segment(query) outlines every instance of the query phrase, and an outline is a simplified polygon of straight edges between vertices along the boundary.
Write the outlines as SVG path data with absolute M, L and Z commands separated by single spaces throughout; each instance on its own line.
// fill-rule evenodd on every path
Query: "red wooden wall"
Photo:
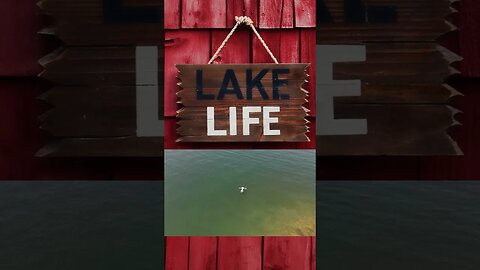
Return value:
M 33 157 L 35 153 L 45 142 L 45 138 L 38 128 L 37 116 L 46 110 L 46 105 L 35 98 L 49 87 L 45 82 L 39 82 L 35 77 L 41 69 L 37 62 L 45 53 L 56 47 L 56 39 L 36 34 L 49 19 L 40 14 L 40 10 L 29 0 L 1 0 L 0 6 L 0 179 L 163 179 L 162 159 L 41 159 Z M 462 75 L 453 82 L 456 88 L 466 96 L 456 101 L 455 107 L 464 112 L 459 117 L 464 126 L 455 128 L 451 133 L 464 151 L 466 156 L 457 157 L 319 157 L 317 167 L 317 179 L 406 179 L 445 180 L 454 179 L 469 180 L 480 179 L 480 169 L 477 165 L 480 155 L 480 125 L 478 125 L 480 96 L 480 18 L 479 14 L 480 2 L 475 0 L 461 0 L 459 7 L 461 16 L 458 17 L 459 32 L 448 37 L 445 41 L 449 47 L 465 58 L 460 65 Z M 181 31 L 185 32 L 191 30 L 174 30 L 170 28 L 180 25 L 181 19 L 166 20 L 166 25 L 172 35 Z M 246 2 L 246 14 L 253 17 L 256 1 L 234 1 L 239 5 Z M 166 1 L 166 11 L 179 15 L 177 6 L 181 6 L 178 1 Z M 234 6 L 229 8 L 225 21 L 231 25 L 232 12 L 236 14 Z M 297 29 L 289 28 L 276 31 L 283 32 L 295 31 L 306 32 L 305 28 Z M 241 39 L 241 35 L 252 35 L 244 30 L 236 34 L 233 39 Z M 203 29 L 199 32 L 221 31 L 225 34 L 227 29 Z M 230 51 L 227 46 L 224 59 L 230 59 L 226 53 Z M 268 39 L 268 34 L 262 34 Z
M 165 1 L 165 89 L 165 148 L 170 149 L 186 148 L 190 149 L 201 148 L 239 148 L 243 149 L 254 148 L 315 148 L 314 124 L 315 116 L 315 91 L 314 87 L 315 83 L 315 18 L 315 0 L 207 0 L 203 1 L 183 0 L 175 1 Z M 175 117 L 178 107 L 176 93 L 178 89 L 176 76 L 178 72 L 174 64 L 206 64 L 220 45 L 235 23 L 235 17 L 245 15 L 251 17 L 260 34 L 280 63 L 311 63 L 309 75 L 309 84 L 305 87 L 310 90 L 309 102 L 306 106 L 311 110 L 309 120 L 312 122 L 310 126 L 310 143 L 263 143 L 259 144 L 245 143 L 230 143 L 226 144 L 212 143 L 203 144 L 187 143 L 174 143 L 177 137 Z M 250 28 L 243 26 L 237 30 L 215 61 L 214 64 L 239 63 L 272 63 L 272 60 Z
M 170 270 L 283 270 L 316 270 L 316 246 L 315 237 L 166 237 L 166 254 L 165 269 Z

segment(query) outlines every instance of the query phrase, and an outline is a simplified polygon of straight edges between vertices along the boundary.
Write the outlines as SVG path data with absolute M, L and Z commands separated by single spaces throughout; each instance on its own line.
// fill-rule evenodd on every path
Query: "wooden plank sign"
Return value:
M 458 111 L 449 106 L 451 98 L 462 95 L 448 84 L 448 79 L 458 73 L 454 64 L 462 59 L 458 55 L 439 45 L 438 38 L 457 29 L 446 19 L 456 12 L 451 3 L 456 1 L 445 0 L 317 0 L 317 73 L 316 92 L 318 116 L 316 120 L 317 154 L 326 156 L 345 155 L 458 155 L 462 153 L 455 141 L 448 134 L 450 128 L 459 124 L 455 117 Z
M 163 20 L 163 1 L 85 0 L 68 1 L 60 0 L 42 0 L 38 4 L 43 11 L 51 17 L 52 23 L 40 31 L 41 34 L 54 35 L 62 41 L 62 47 L 42 58 L 39 62 L 45 69 L 38 76 L 52 83 L 52 88 L 42 94 L 41 99 L 51 105 L 51 109 L 40 117 L 41 127 L 49 136 L 49 143 L 37 152 L 38 157 L 98 157 L 102 156 L 129 157 L 154 157 L 163 156 L 164 139 L 163 94 L 164 41 Z
M 304 142 L 309 140 L 306 134 L 308 130 L 307 123 L 308 109 L 302 106 L 307 102 L 308 92 L 301 87 L 306 83 L 307 74 L 306 69 L 309 64 L 229 64 L 227 65 L 177 65 L 179 72 L 180 88 L 177 94 L 180 104 L 184 107 L 177 111 L 179 142 Z

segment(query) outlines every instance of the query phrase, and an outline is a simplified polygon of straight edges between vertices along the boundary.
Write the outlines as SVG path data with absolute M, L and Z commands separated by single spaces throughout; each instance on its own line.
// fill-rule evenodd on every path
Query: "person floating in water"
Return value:
M 243 187 L 239 187 L 240 193 L 244 193 L 247 189 L 248 188 L 241 186 Z

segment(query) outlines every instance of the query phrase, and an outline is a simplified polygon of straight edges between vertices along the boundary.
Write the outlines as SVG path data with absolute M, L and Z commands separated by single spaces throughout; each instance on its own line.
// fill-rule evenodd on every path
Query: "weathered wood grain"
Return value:
M 155 0 L 149 1 L 149 4 L 141 6 L 138 4 L 134 6 L 126 4 L 117 7 L 116 5 L 109 6 L 102 0 L 84 0 L 74 1 L 52 0 L 44 0 L 39 2 L 39 6 L 49 15 L 53 17 L 55 22 L 53 25 L 42 30 L 41 33 L 48 34 L 54 34 L 68 45 L 86 46 L 103 45 L 147 45 L 162 44 L 162 40 L 163 32 L 162 28 L 163 12 L 163 1 Z M 121 1 L 112 1 L 119 3 Z
M 217 270 L 262 270 L 262 237 L 219 237 L 218 242 L 218 264 Z
M 294 2 L 294 6 L 295 14 L 294 12 L 295 20 L 295 26 L 298 27 L 312 28 L 316 26 L 316 0 L 295 0 Z
M 165 252 L 166 252 L 165 259 L 165 270 L 188 270 L 189 260 L 189 237 L 170 237 L 165 238 L 166 245 Z
M 63 43 L 63 47 L 42 58 L 39 62 L 45 69 L 39 76 L 50 81 L 55 87 L 40 97 L 53 108 L 40 117 L 42 129 L 51 136 L 51 142 L 38 152 L 37 156 L 106 156 L 163 156 L 163 137 L 141 138 L 137 137 L 137 64 L 137 47 L 148 45 L 158 47 L 158 55 L 157 78 L 147 85 L 158 87 L 153 81 L 163 81 L 163 1 L 153 0 L 131 1 L 120 1 L 86 0 L 74 1 L 45 0 L 38 3 L 47 15 L 51 16 L 54 23 L 39 33 L 56 35 Z M 160 92 L 158 100 L 159 108 L 158 119 L 163 119 L 163 94 Z
M 395 7 L 396 15 L 391 22 L 385 23 L 370 23 L 368 11 L 364 11 L 365 15 L 364 21 L 348 22 L 345 21 L 344 0 L 323 0 L 324 3 L 331 17 L 331 21 L 318 23 L 317 28 L 318 33 L 317 38 L 317 44 L 356 44 L 363 42 L 393 42 L 416 41 L 434 41 L 442 34 L 456 29 L 456 27 L 450 24 L 445 21 L 446 16 L 452 12 L 450 5 L 452 1 L 448 0 L 420 0 L 416 1 L 404 0 L 395 0 L 387 1 L 381 0 L 367 1 L 363 1 L 365 5 L 380 6 L 390 6 Z
M 249 42 L 252 37 L 252 33 L 249 31 L 245 31 L 239 30 L 232 36 L 227 44 L 218 55 L 218 57 L 212 62 L 215 64 L 226 64 L 245 63 L 249 63 L 251 58 L 251 47 L 249 46 Z M 220 30 L 216 31 L 211 31 L 211 51 L 214 52 L 218 49 L 229 32 L 229 30 L 225 30 L 223 31 Z
M 164 1 L 164 29 L 179 29 L 181 26 L 181 6 L 182 0 L 167 0 L 169 1 Z
M 60 139 L 56 141 L 52 141 L 37 152 L 36 156 L 41 157 L 113 157 L 117 156 L 130 157 L 142 156 L 143 157 L 163 157 L 163 137 L 155 138 L 121 137 L 113 137 L 111 138 L 72 138 Z
M 335 103 L 335 114 L 338 119 L 349 119 L 364 118 L 368 119 L 368 135 L 330 136 L 317 136 L 317 154 L 322 155 L 423 155 L 445 155 L 460 154 L 461 152 L 457 145 L 447 134 L 447 130 L 451 127 L 460 124 L 453 118 L 458 111 L 443 104 L 437 105 L 420 105 L 362 104 L 347 104 Z
M 282 269 L 283 270 L 298 270 L 296 269 L 315 270 L 311 268 L 313 258 L 311 258 L 312 243 L 310 237 L 264 237 L 264 251 L 263 258 L 264 264 L 263 269 L 268 270 Z
M 226 28 L 227 26 L 226 18 L 227 10 L 227 1 L 223 0 L 182 0 L 182 28 Z
M 176 0 L 165 3 L 165 29 L 215 28 L 213 29 L 233 27 L 235 23 L 235 16 L 247 16 L 252 18 L 256 27 L 267 29 L 280 28 L 309 27 L 314 29 L 316 21 L 315 1 L 309 0 L 277 0 L 273 1 L 261 0 L 213 0 L 205 1 Z
M 274 270 L 278 269 L 287 270 L 314 270 L 316 258 L 312 255 L 316 253 L 315 237 L 166 237 L 166 258 L 165 265 L 167 270 L 205 269 L 218 270 Z
M 258 14 L 259 0 L 227 0 L 227 27 L 233 27 L 235 24 L 235 16 L 246 16 L 250 17 L 253 21 L 255 27 L 258 27 Z
M 208 62 L 210 55 L 210 31 L 206 30 L 183 30 L 179 31 L 169 31 L 165 33 L 165 38 L 166 42 L 165 47 L 165 78 L 164 82 L 165 114 L 166 117 L 175 117 L 177 109 L 177 98 L 176 93 L 178 89 L 177 80 L 178 70 L 174 65 L 181 64 L 205 64 Z
M 316 31 L 313 29 L 302 29 L 300 32 L 300 43 L 303 44 L 300 48 L 300 62 L 306 63 L 310 63 L 310 66 L 307 68 L 308 80 L 310 82 L 303 87 L 309 92 L 309 99 L 308 108 L 310 111 L 310 115 L 316 117 L 316 81 L 317 83 L 316 74 L 316 45 L 314 41 L 316 40 Z
M 136 85 L 135 47 L 73 47 L 58 50 L 42 58 L 40 62 L 46 69 L 38 76 L 51 81 L 58 85 L 82 86 L 108 87 L 106 86 L 132 86 Z M 163 78 L 163 57 L 162 48 L 158 47 L 158 77 Z
M 217 245 L 218 237 L 190 237 L 189 254 L 189 270 L 216 270 L 217 266 Z
M 137 123 L 136 92 L 135 47 L 69 47 L 46 56 L 40 62 L 45 68 L 40 77 L 50 80 L 56 86 L 43 94 L 40 98 L 50 104 L 53 108 L 41 116 L 41 128 L 55 138 L 68 138 L 54 144 L 50 144 L 40 151 L 38 155 L 45 156 L 140 156 L 164 155 L 161 149 L 147 149 L 145 145 L 148 141 L 159 147 L 163 147 L 162 138 L 150 139 L 136 139 Z M 163 78 L 163 55 L 159 53 L 158 77 Z M 158 113 L 158 119 L 163 119 L 163 95 L 159 94 L 160 109 Z M 136 148 L 135 143 L 140 144 Z
M 317 136 L 317 155 L 457 155 L 463 153 L 447 133 L 451 127 L 459 124 L 455 117 L 457 111 L 447 106 L 451 99 L 462 95 L 446 83 L 447 79 L 459 73 L 452 65 L 460 61 L 461 57 L 438 45 L 437 40 L 440 36 L 457 28 L 444 19 L 456 11 L 450 7 L 452 1 L 444 0 L 439 1 L 427 0 L 412 1 L 406 0 L 385 1 L 381 0 L 363 1 L 364 14 L 351 15 L 347 13 L 347 3 L 339 0 L 324 0 L 325 8 L 321 22 L 317 26 L 317 44 L 324 45 L 365 45 L 367 54 L 365 62 L 333 63 L 333 79 L 340 82 L 344 80 L 361 80 L 362 95 L 353 97 L 338 97 L 334 98 L 335 119 L 368 119 L 368 135 Z M 317 125 L 322 125 L 321 121 L 317 121 Z
M 136 86 L 93 87 L 73 86 L 61 86 L 53 88 L 39 98 L 53 106 L 53 108 L 41 116 L 42 123 L 41 128 L 51 135 L 58 137 L 73 137 L 77 136 L 86 137 L 104 137 L 136 136 L 136 132 L 137 128 L 136 123 Z M 158 119 L 163 119 L 163 106 L 160 106 L 158 114 Z M 159 104 L 163 105 L 163 96 L 160 94 Z
M 307 92 L 301 88 L 307 76 L 305 70 L 308 64 L 263 64 L 259 65 L 245 64 L 237 65 L 176 65 L 180 72 L 178 85 L 182 88 L 177 94 L 180 98 L 179 103 L 184 107 L 177 112 L 178 124 L 179 142 L 194 141 L 211 142 L 260 141 L 309 141 L 305 134 L 308 131 L 305 118 L 308 114 L 308 110 L 302 106 L 307 100 Z M 207 121 L 214 121 L 217 128 L 227 128 L 230 124 L 229 107 L 237 107 L 236 119 L 237 130 L 241 131 L 244 120 L 240 105 L 260 107 L 270 105 L 278 106 L 280 110 L 271 116 L 278 118 L 278 123 L 271 124 L 272 129 L 280 131 L 280 135 L 271 136 L 263 133 L 263 124 L 253 126 L 249 135 L 243 134 L 223 136 L 210 136 L 207 132 Z M 215 97 L 221 88 L 227 71 L 233 71 L 238 81 L 240 98 L 236 95 L 228 95 L 220 101 Z M 248 100 L 247 85 L 247 70 L 252 71 L 252 78 L 264 71 L 262 82 L 264 90 L 262 97 L 259 89 L 252 89 L 256 93 Z M 283 86 L 278 89 L 279 98 L 274 98 L 274 78 L 273 71 L 281 69 L 289 72 L 281 75 L 277 78 L 286 81 L 288 86 Z M 202 86 L 203 95 L 214 95 L 214 99 L 208 100 L 198 98 L 199 82 Z M 209 119 L 207 115 L 207 107 L 214 107 L 216 117 Z M 196 77 L 200 69 L 203 75 L 201 81 Z M 252 113 L 252 115 L 261 118 L 261 113 Z M 284 98 L 286 94 L 289 98 Z
M 310 63 L 309 67 L 307 68 L 308 80 L 304 87 L 309 93 L 308 100 L 310 102 L 304 105 L 311 111 L 311 115 L 315 116 L 316 111 L 315 104 L 315 93 L 314 88 L 316 75 L 313 68 L 316 64 L 315 44 L 311 42 L 315 41 L 315 30 L 311 29 L 280 29 L 276 30 L 261 30 L 260 33 L 272 52 L 280 63 Z M 263 47 L 261 43 L 257 38 L 253 38 L 252 43 L 252 63 L 271 63 L 272 59 Z

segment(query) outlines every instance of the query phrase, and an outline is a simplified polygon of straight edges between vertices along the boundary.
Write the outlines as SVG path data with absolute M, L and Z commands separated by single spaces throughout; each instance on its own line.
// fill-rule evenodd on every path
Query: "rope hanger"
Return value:
M 235 16 L 236 23 L 235 25 L 230 32 L 226 37 L 220 46 L 212 57 L 207 64 L 211 64 L 218 56 L 218 55 L 225 46 L 238 27 L 239 25 L 244 23 L 248 26 L 250 26 L 272 59 L 275 63 L 275 64 L 279 64 L 277 60 L 263 39 L 257 31 L 254 25 L 253 24 L 253 20 L 247 16 Z

